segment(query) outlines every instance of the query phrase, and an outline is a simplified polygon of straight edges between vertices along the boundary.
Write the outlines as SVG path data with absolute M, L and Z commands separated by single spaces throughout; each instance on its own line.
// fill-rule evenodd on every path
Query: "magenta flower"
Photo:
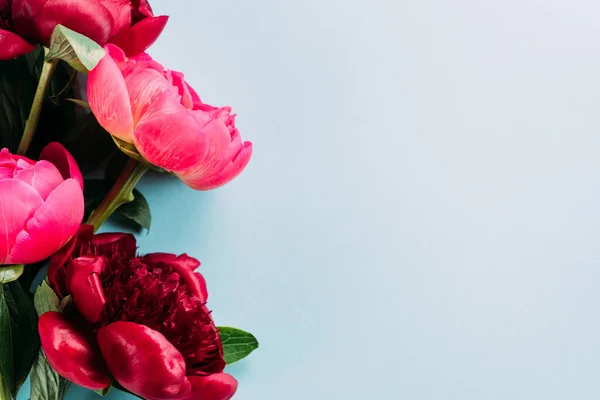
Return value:
M 0 60 L 10 59 L 27 53 L 33 50 L 36 43 L 48 45 L 52 32 L 57 24 L 61 24 L 88 37 L 102 45 L 110 42 L 119 45 L 127 54 L 132 56 L 143 52 L 159 37 L 167 22 L 168 16 L 155 16 L 146 0 L 27 0 L 0 0 Z
M 83 179 L 74 159 L 59 143 L 51 143 L 42 152 L 40 160 L 36 162 L 24 157 L 10 154 L 7 149 L 3 149 L 0 154 L 0 265 L 13 264 L 30 264 L 46 259 L 68 242 L 78 230 L 84 214 Z
M 90 106 L 98 121 L 110 134 L 135 146 L 138 152 L 150 163 L 174 173 L 189 186 L 198 190 L 210 190 L 226 184 L 240 174 L 251 158 L 252 146 L 251 142 L 243 142 L 235 123 L 235 115 L 231 114 L 230 106 L 219 108 L 203 103 L 197 94 L 185 81 L 182 73 L 168 70 L 145 54 L 128 59 L 120 48 L 113 45 L 106 45 L 107 54 L 94 70 L 90 72 L 88 82 L 88 98 Z

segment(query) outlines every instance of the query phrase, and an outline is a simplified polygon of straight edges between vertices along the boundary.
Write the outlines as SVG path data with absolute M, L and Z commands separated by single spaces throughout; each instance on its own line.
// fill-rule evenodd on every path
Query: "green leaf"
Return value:
M 116 213 L 125 218 L 132 221 L 141 228 L 144 228 L 149 231 L 151 226 L 151 214 L 148 202 L 144 196 L 136 189 L 133 190 L 134 199 L 132 202 L 121 205 L 116 211 Z
M 236 328 L 226 327 L 217 327 L 223 347 L 224 354 L 224 358 L 227 364 L 232 364 L 246 357 L 260 346 L 257 340 L 252 334 Z
M 40 346 L 37 326 L 38 318 L 32 301 L 22 288 L 21 284 L 18 281 L 5 285 L 5 292 L 12 319 L 12 332 L 14 369 L 15 383 L 12 394 L 16 397 L 17 392 L 28 376 L 32 366 L 36 359 Z
M 0 283 L 7 283 L 12 282 L 16 280 L 23 274 L 24 270 L 24 266 L 22 263 L 17 265 L 9 265 L 0 267 Z
M 89 109 L 90 109 L 89 103 L 86 102 L 82 100 L 74 98 L 66 98 L 65 100 L 76 104 L 84 108 Z
M 85 36 L 59 24 L 55 28 L 52 33 L 50 40 L 50 50 L 46 57 L 46 60 L 60 59 L 66 61 L 74 68 L 82 72 L 87 72 L 95 67 L 105 55 L 104 49 L 98 44 Z
M 104 397 L 108 395 L 112 388 L 112 385 L 107 386 L 109 387 L 103 389 L 97 390 L 95 390 L 95 394 L 96 392 L 99 396 Z
M 47 283 L 46 281 L 43 281 L 41 285 L 36 289 L 34 296 L 34 303 L 35 309 L 40 316 L 46 312 L 55 311 L 60 311 L 60 301 L 57 295 Z
M 14 378 L 13 355 L 12 340 L 11 317 L 8 304 L 5 297 L 6 287 L 2 284 L 0 284 L 0 362 L 0 376 L 11 391 L 14 386 Z
M 61 378 L 58 373 L 53 370 L 48 363 L 44 352 L 40 349 L 37 360 L 31 371 L 30 400 L 59 400 L 61 397 Z

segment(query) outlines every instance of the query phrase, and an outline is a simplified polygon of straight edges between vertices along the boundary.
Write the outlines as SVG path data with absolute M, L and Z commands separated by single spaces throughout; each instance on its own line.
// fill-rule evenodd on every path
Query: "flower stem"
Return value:
M 98 207 L 97 207 L 86 223 L 94 226 L 94 231 L 97 231 L 100 227 L 112 214 L 119 206 L 133 201 L 134 197 L 132 192 L 136 185 L 140 179 L 148 169 L 148 166 L 130 158 L 124 168 L 114 185 Z
M 0 400 L 11 400 L 10 388 L 8 386 L 2 377 L 0 375 Z
M 26 155 L 38 125 L 46 93 L 51 81 L 52 76 L 59 60 L 57 59 L 48 61 L 44 61 L 43 67 L 28 119 L 27 118 L 25 129 L 17 151 L 18 155 Z

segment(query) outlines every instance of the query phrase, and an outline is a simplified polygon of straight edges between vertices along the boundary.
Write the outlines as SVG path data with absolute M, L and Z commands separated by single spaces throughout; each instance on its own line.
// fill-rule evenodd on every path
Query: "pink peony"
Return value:
M 0 265 L 15 264 L 29 264 L 46 259 L 68 242 L 78 230 L 84 214 L 83 179 L 75 160 L 60 143 L 51 143 L 42 152 L 40 160 L 36 162 L 24 157 L 10 154 L 5 148 L 0 153 Z
M 88 86 L 88 98 L 90 106 L 100 124 L 112 135 L 135 146 L 138 152 L 150 163 L 175 174 L 189 186 L 198 190 L 210 190 L 226 184 L 240 174 L 250 160 L 252 149 L 251 142 L 243 142 L 235 123 L 235 115 L 231 114 L 230 106 L 219 108 L 203 103 L 197 94 L 185 81 L 182 73 L 168 70 L 145 54 L 128 59 L 120 48 L 113 45 L 106 45 L 107 54 L 89 75 Z

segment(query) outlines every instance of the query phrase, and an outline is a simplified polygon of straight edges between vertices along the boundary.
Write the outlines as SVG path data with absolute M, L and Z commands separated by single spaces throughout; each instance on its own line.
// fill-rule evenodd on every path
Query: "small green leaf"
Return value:
M 89 109 L 90 109 L 89 103 L 86 102 L 82 100 L 73 98 L 66 98 L 65 100 L 76 104 L 84 108 Z
M 217 327 L 223 347 L 224 354 L 224 358 L 227 364 L 232 364 L 246 357 L 260 346 L 257 340 L 252 334 L 236 328 L 226 327 Z
M 34 303 L 35 309 L 40 316 L 46 312 L 55 311 L 60 311 L 60 301 L 57 295 L 47 283 L 46 281 L 43 281 L 41 285 L 36 289 L 34 296 Z
M 99 396 L 104 397 L 108 395 L 112 388 L 112 385 L 107 386 L 109 387 L 103 389 L 97 390 L 95 390 L 95 394 L 96 392 Z
M 73 300 L 71 295 L 69 295 L 65 297 L 60 301 L 59 311 L 64 313 L 66 309 L 70 307 L 73 303 Z
M 14 376 L 13 357 L 12 338 L 11 317 L 8 304 L 5 297 L 6 287 L 2 284 L 0 284 L 0 362 L 0 376 L 4 381 L 10 392 L 14 386 Z
M 24 266 L 22 263 L 17 265 L 9 265 L 0 267 L 0 283 L 7 283 L 12 282 L 16 280 L 23 274 L 24 270 Z
M 121 216 L 136 223 L 139 227 L 144 228 L 149 231 L 151 226 L 151 214 L 148 202 L 144 196 L 136 189 L 133 190 L 134 199 L 132 202 L 121 205 L 116 211 Z
M 85 36 L 59 24 L 55 28 L 52 33 L 50 40 L 50 50 L 46 57 L 46 60 L 60 59 L 66 61 L 74 68 L 82 72 L 87 72 L 93 69 L 105 55 L 104 49 L 98 44 Z
M 41 349 L 38 354 L 38 358 L 31 371 L 30 400 L 59 400 L 61 397 L 61 378 L 58 373 L 53 370 L 48 363 L 44 352 Z

